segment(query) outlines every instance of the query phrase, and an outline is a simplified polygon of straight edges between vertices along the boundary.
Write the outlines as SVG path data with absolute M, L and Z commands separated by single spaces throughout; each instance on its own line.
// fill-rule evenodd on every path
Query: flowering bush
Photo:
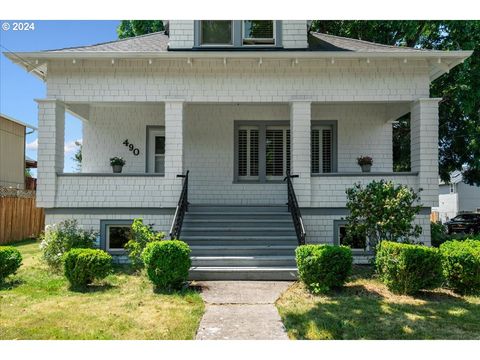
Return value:
M 357 158 L 357 161 L 358 165 L 362 166 L 363 165 L 371 165 L 373 164 L 373 160 L 372 157 L 368 156 L 361 156 Z
M 117 165 L 124 166 L 126 162 L 122 157 L 114 157 L 110 158 L 110 165 L 113 166 Z
M 51 267 L 58 270 L 61 267 L 63 254 L 74 248 L 93 248 L 98 234 L 92 230 L 88 230 L 80 229 L 76 220 L 72 219 L 69 219 L 53 225 L 47 225 L 44 233 L 42 234 L 40 247 L 42 251 L 43 260 Z

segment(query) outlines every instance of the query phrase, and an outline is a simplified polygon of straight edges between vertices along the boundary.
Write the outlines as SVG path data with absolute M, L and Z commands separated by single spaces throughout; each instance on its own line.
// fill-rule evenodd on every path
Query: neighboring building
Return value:
M 26 180 L 25 173 L 25 169 L 30 166 L 25 155 L 25 145 L 27 129 L 38 130 L 34 127 L 4 114 L 0 114 L 0 187 L 12 187 L 20 189 L 24 189 Z
M 451 219 L 460 213 L 479 212 L 480 214 L 480 186 L 470 185 L 463 182 L 463 177 L 461 171 L 456 171 L 451 174 L 449 183 L 440 182 L 439 189 L 439 206 L 431 209 L 438 213 L 439 219 L 441 222 L 445 222 Z
M 294 223 L 286 208 L 287 186 L 283 180 L 289 170 L 300 177 L 292 179 L 302 216 L 307 243 L 339 243 L 342 239 L 344 219 L 347 213 L 345 189 L 356 183 L 384 179 L 422 189 L 423 209 L 415 221 L 423 227 L 422 242 L 430 244 L 429 214 L 438 201 L 438 99 L 429 98 L 430 83 L 466 59 L 472 51 L 432 51 L 383 45 L 308 31 L 308 21 L 170 21 L 168 34 L 162 32 L 95 45 L 6 56 L 46 82 L 47 93 L 45 99 L 39 99 L 38 204 L 45 208 L 47 224 L 75 217 L 82 226 L 99 230 L 101 248 L 120 255 L 132 218 L 141 217 L 157 229 L 169 232 L 182 188 L 182 180 L 176 176 L 189 170 L 188 200 L 191 204 L 180 236 L 192 246 L 194 257 L 192 276 L 199 278 L 287 278 L 295 273 L 294 249 L 302 233 L 299 217 Z M 64 119 L 67 110 L 83 120 L 83 156 L 81 173 L 63 174 Z M 392 167 L 392 122 L 410 111 L 411 115 L 411 173 L 394 173 Z M 373 156 L 372 173 L 362 173 L 355 159 L 361 155 Z M 121 174 L 113 174 L 108 160 L 113 156 L 125 157 L 126 164 Z

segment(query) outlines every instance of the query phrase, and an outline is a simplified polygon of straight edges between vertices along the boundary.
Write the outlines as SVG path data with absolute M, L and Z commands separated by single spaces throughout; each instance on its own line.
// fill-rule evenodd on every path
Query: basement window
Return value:
M 131 239 L 131 230 L 132 220 L 101 220 L 101 238 L 102 248 L 109 252 L 114 253 L 123 253 L 125 250 L 125 246 L 127 242 Z
M 361 235 L 355 235 L 351 238 L 348 238 L 346 228 L 347 222 L 344 220 L 334 220 L 334 227 L 335 241 L 337 245 L 343 245 L 351 247 L 352 250 L 361 251 L 368 251 L 368 245 L 366 237 Z
M 269 20 L 244 20 L 242 28 L 243 38 L 243 45 L 275 45 L 275 21 Z

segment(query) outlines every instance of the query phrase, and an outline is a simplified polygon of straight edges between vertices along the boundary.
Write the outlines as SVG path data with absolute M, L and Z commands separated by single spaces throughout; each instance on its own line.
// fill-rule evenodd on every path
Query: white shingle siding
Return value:
M 194 45 L 194 20 L 173 20 L 169 22 L 169 48 L 176 49 L 191 49 Z
M 89 120 L 83 122 L 82 172 L 88 173 L 111 172 L 109 159 L 114 156 L 122 157 L 127 161 L 122 172 L 127 173 L 144 173 L 146 164 L 145 160 L 146 148 L 146 125 L 164 126 L 165 113 L 163 104 L 142 104 L 134 105 L 120 104 L 116 106 L 111 106 L 95 104 L 90 107 Z M 123 143 L 126 139 L 141 151 L 136 157 Z
M 258 59 L 228 60 L 225 67 L 223 59 L 205 60 L 192 59 L 191 67 L 186 61 L 154 60 L 151 65 L 146 60 L 118 60 L 112 65 L 110 60 L 86 61 L 78 61 L 75 65 L 67 61 L 52 61 L 49 65 L 49 74 L 47 80 L 47 97 L 56 98 L 68 102 L 126 102 L 130 101 L 149 102 L 162 102 L 169 99 L 181 99 L 187 102 L 289 102 L 293 99 L 323 102 L 342 101 L 410 101 L 429 96 L 429 84 L 428 65 L 422 60 L 410 61 L 406 64 L 397 59 L 385 60 L 371 60 L 370 64 L 357 60 L 338 60 L 332 65 L 329 60 L 313 60 L 299 59 L 298 65 L 292 66 L 292 60 L 272 60 L 264 59 L 259 67 Z
M 411 170 L 419 172 L 419 187 L 423 189 L 421 194 L 422 202 L 425 206 L 431 207 L 438 206 L 438 101 L 441 99 L 420 99 L 412 103 L 411 110 L 411 131 L 412 135 L 411 146 Z
M 307 27 L 307 20 L 282 20 L 282 44 L 284 48 L 308 48 Z

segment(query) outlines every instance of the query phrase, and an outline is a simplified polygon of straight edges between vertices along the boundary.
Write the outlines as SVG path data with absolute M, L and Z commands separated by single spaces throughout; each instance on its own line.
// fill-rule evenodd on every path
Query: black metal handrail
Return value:
M 181 232 L 183 221 L 185 214 L 188 210 L 188 204 L 189 206 L 188 197 L 188 180 L 189 172 L 187 169 L 185 175 L 181 174 L 177 175 L 178 178 L 184 178 L 182 190 L 180 196 L 170 230 L 170 235 L 169 233 L 171 239 L 179 239 Z
M 300 177 L 297 175 L 292 175 L 288 172 L 287 175 L 283 181 L 287 180 L 288 200 L 288 209 L 292 216 L 293 221 L 299 245 L 304 245 L 305 243 L 306 234 L 301 213 L 291 179 Z

